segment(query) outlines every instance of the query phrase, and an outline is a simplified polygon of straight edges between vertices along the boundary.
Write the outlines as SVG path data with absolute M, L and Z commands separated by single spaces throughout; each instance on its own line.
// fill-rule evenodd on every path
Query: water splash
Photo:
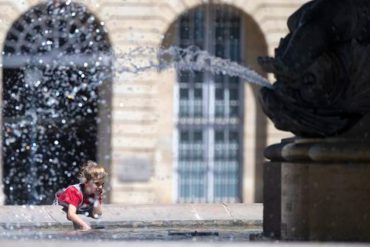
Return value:
M 127 73 L 136 74 L 144 72 L 153 69 L 163 70 L 173 68 L 180 70 L 200 71 L 209 72 L 213 74 L 220 74 L 239 77 L 250 83 L 265 87 L 271 88 L 272 87 L 268 80 L 264 78 L 251 69 L 232 61 L 211 55 L 207 52 L 196 47 L 192 46 L 185 48 L 173 46 L 167 49 L 162 49 L 142 47 L 135 48 L 127 53 L 123 53 L 115 55 L 115 64 L 114 71 L 119 74 Z M 147 56 L 156 58 L 154 59 L 150 59 L 140 64 L 133 62 L 132 61 L 134 57 Z
M 66 166 L 62 159 L 58 160 L 58 153 L 64 157 L 70 143 L 76 143 L 76 149 L 68 151 L 68 157 L 87 157 L 85 153 L 78 153 L 79 147 L 84 144 L 77 135 L 77 130 L 84 119 L 93 118 L 98 124 L 101 116 L 97 115 L 97 105 L 104 107 L 108 101 L 98 95 L 98 89 L 102 84 L 117 81 L 121 81 L 117 77 L 127 78 L 147 72 L 174 69 L 178 71 L 200 71 L 217 74 L 239 77 L 250 83 L 265 87 L 271 87 L 270 83 L 254 71 L 229 60 L 213 56 L 207 52 L 194 47 L 180 48 L 175 46 L 165 49 L 141 47 L 133 49 L 126 53 L 120 52 L 115 54 L 104 52 L 96 52 L 92 54 L 68 54 L 58 48 L 45 54 L 29 55 L 14 55 L 4 56 L 2 67 L 20 71 L 18 81 L 14 84 L 13 77 L 8 77 L 7 85 L 11 85 L 8 97 L 4 102 L 12 114 L 3 116 L 3 127 L 4 145 L 7 149 L 6 157 L 14 166 L 9 170 L 4 182 L 15 199 L 19 195 L 11 190 L 21 190 L 16 184 L 27 184 L 28 198 L 28 203 L 34 204 L 51 198 L 53 187 L 57 185 L 57 178 L 63 176 L 56 171 L 63 171 L 70 178 L 76 171 L 76 165 Z M 15 180 L 22 176 L 17 176 L 18 167 L 22 167 L 25 178 L 21 181 Z M 83 127 L 90 133 L 94 133 L 95 129 L 87 130 L 88 125 Z M 43 184 L 48 184 L 47 188 L 41 190 Z
M 126 52 L 119 52 L 115 54 L 101 53 L 97 53 L 90 55 L 81 54 L 77 55 L 62 54 L 64 52 L 55 50 L 45 55 L 34 56 L 20 55 L 14 55 L 6 59 L 2 66 L 6 68 L 19 68 L 27 66 L 40 66 L 40 63 L 45 66 L 50 66 L 71 67 L 88 67 L 95 69 L 101 66 L 111 67 L 116 77 L 128 78 L 133 75 L 136 75 L 153 70 L 161 71 L 174 68 L 178 71 L 199 71 L 208 72 L 212 74 L 220 74 L 238 77 L 245 80 L 248 83 L 252 83 L 264 87 L 273 88 L 269 81 L 251 69 L 241 65 L 228 59 L 225 59 L 211 55 L 206 51 L 193 46 L 183 48 L 172 46 L 166 49 L 161 49 L 149 47 L 138 47 Z M 73 87 L 64 89 L 64 95 L 73 100 L 79 92 L 87 89 L 94 90 L 102 82 L 107 79 L 112 79 L 101 74 L 100 80 L 80 84 Z M 50 98 L 49 103 L 56 102 L 54 98 Z

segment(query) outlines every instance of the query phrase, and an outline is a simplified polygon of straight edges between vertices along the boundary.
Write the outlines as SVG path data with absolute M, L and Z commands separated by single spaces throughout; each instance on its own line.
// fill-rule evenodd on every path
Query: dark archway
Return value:
M 87 159 L 97 160 L 98 146 L 98 125 L 102 120 L 98 109 L 109 108 L 103 112 L 110 114 L 109 92 L 112 75 L 111 66 L 111 48 L 108 36 L 103 24 L 81 4 L 59 1 L 37 5 L 22 15 L 12 26 L 8 32 L 4 43 L 3 60 L 3 147 L 2 151 L 4 191 L 6 197 L 5 204 L 48 204 L 53 201 L 55 192 L 69 184 L 78 182 L 76 178 L 80 165 Z

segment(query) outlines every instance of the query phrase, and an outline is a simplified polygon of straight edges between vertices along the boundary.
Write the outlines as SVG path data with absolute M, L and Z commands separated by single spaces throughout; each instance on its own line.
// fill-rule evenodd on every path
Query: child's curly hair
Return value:
M 99 165 L 95 162 L 90 160 L 86 161 L 81 168 L 81 170 L 79 176 L 81 182 L 88 182 L 92 180 L 95 180 L 104 179 L 107 174 L 104 167 Z

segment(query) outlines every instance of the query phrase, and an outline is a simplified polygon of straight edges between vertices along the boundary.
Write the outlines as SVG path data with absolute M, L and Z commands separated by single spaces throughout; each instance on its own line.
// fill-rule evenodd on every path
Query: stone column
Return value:
M 295 139 L 284 140 L 279 144 L 272 145 L 265 150 L 265 156 L 271 161 L 264 164 L 264 232 L 267 236 L 271 236 L 285 240 L 351 241 L 370 241 L 370 140 L 366 139 L 346 138 L 304 139 L 293 138 Z

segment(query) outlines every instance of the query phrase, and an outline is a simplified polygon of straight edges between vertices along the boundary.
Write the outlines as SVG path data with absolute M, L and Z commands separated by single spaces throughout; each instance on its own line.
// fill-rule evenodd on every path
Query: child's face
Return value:
M 100 179 L 96 180 L 91 180 L 85 183 L 85 190 L 86 194 L 92 194 L 101 193 L 103 189 L 104 183 L 104 179 Z

